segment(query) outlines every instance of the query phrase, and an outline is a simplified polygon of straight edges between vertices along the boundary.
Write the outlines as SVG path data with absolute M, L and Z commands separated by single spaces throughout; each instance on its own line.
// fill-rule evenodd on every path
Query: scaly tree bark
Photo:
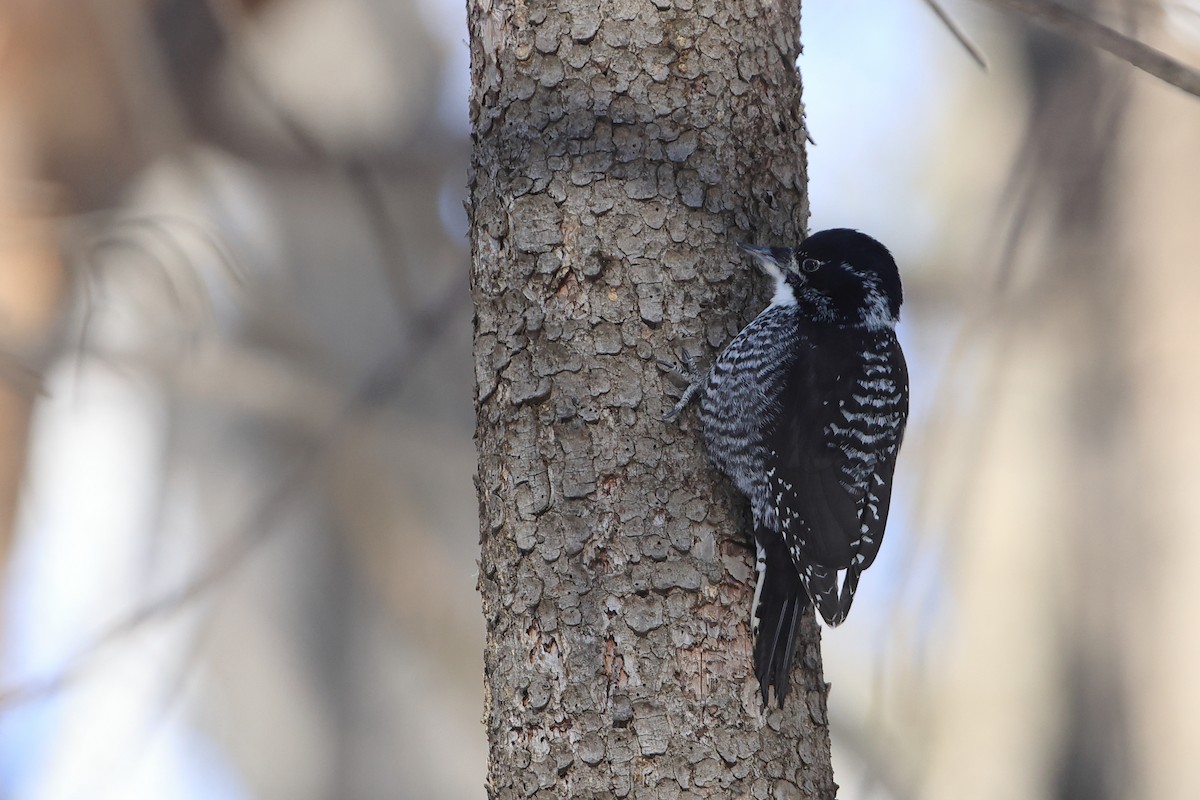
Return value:
M 807 217 L 805 139 L 798 73 L 799 3 L 764 4 L 751 0 L 469 0 L 474 141 L 471 210 L 482 558 L 479 582 L 488 630 L 485 659 L 490 797 L 834 797 L 818 631 L 810 613 L 805 619 L 788 706 L 763 713 L 752 674 L 749 620 L 753 561 L 744 536 L 748 521 L 731 488 L 708 466 L 690 412 L 678 428 L 659 421 L 669 404 L 655 362 L 685 344 L 707 359 L 765 304 L 766 286 L 732 246 L 739 239 L 782 244 L 798 242 Z

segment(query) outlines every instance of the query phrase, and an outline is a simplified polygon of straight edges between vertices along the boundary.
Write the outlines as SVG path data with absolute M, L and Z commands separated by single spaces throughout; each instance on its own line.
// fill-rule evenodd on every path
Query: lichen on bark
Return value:
M 818 631 L 809 614 L 803 627 L 793 696 L 783 710 L 762 711 L 752 673 L 748 625 L 752 570 L 744 532 L 745 514 L 730 486 L 708 466 L 690 415 L 677 427 L 659 421 L 669 404 L 655 363 L 684 343 L 707 359 L 764 305 L 764 288 L 732 247 L 739 238 L 779 244 L 798 240 L 807 217 L 804 130 L 798 73 L 799 5 L 705 0 L 470 0 L 474 152 L 470 191 L 482 555 L 479 583 L 488 630 L 485 669 L 490 797 L 833 797 Z

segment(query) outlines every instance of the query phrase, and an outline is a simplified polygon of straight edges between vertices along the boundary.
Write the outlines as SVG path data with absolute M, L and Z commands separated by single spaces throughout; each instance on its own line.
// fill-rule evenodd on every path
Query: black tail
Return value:
M 844 578 L 839 593 L 839 570 L 830 568 L 820 567 L 814 565 L 808 567 L 803 581 L 808 594 L 821 616 L 829 626 L 835 627 L 844 622 L 849 612 L 857 587 L 861 570 L 857 565 L 852 565 L 844 571 Z
M 754 651 L 755 672 L 759 682 L 764 708 L 768 703 L 769 688 L 773 683 L 778 706 L 782 708 L 789 689 L 789 680 L 795 649 L 800 617 L 809 600 L 800 579 L 782 543 L 766 546 L 766 569 L 757 608 L 753 612 L 757 618 L 758 628 Z

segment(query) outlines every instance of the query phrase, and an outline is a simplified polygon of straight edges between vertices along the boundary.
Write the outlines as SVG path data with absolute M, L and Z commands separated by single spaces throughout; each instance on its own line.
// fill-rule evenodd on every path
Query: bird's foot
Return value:
M 699 370 L 697 357 L 683 348 L 679 352 L 679 363 L 661 359 L 656 362 L 658 369 L 668 378 L 669 384 L 664 394 L 676 398 L 678 402 L 661 418 L 666 422 L 672 422 L 694 400 L 702 386 L 702 375 Z

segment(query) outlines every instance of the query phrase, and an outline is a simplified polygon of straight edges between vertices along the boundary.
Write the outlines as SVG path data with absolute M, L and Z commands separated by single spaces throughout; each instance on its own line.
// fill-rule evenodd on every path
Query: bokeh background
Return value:
M 484 798 L 481 667 L 482 627 L 474 585 L 477 547 L 465 192 L 469 154 L 465 4 L 452 0 L 1 0 L 0 42 L 0 797 L 24 799 Z M 843 798 L 1200 798 L 1199 488 L 1200 100 L 981 4 L 947 4 L 990 62 L 983 72 L 919 0 L 806 0 L 803 42 L 813 227 L 857 226 L 892 246 L 907 282 L 903 338 L 913 379 L 913 410 L 886 547 L 864 582 L 849 623 L 824 635 L 836 769 Z M 1117 0 L 1078 7 L 1190 63 L 1200 64 L 1200 4 Z

